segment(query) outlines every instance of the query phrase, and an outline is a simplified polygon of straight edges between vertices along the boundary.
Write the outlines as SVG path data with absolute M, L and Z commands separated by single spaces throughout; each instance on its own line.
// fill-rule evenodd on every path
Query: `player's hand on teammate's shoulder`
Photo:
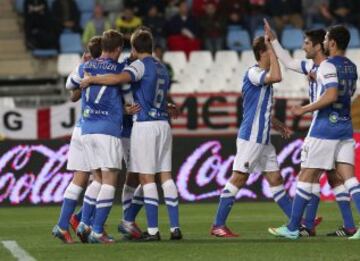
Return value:
M 180 114 L 180 112 L 177 107 L 176 104 L 172 103 L 168 103 L 167 106 L 167 110 L 171 118 L 176 119 L 177 119 L 177 118 Z
M 305 112 L 302 106 L 298 105 L 296 105 L 292 107 L 291 110 L 292 114 L 294 114 L 296 116 L 300 116 L 304 114 Z
M 140 105 L 136 103 L 132 104 L 125 104 L 124 107 L 125 114 L 132 115 L 133 115 L 139 112 L 141 109 Z
M 91 76 L 86 76 L 81 80 L 80 84 L 80 88 L 81 88 L 83 89 L 88 87 L 91 83 Z

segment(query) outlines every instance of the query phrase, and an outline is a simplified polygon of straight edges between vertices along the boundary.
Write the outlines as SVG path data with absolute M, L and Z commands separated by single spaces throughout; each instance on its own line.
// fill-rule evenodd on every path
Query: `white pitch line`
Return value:
M 16 259 L 20 261 L 36 261 L 36 259 L 31 256 L 31 255 L 18 245 L 16 241 L 1 241 L 5 248 L 7 248 Z

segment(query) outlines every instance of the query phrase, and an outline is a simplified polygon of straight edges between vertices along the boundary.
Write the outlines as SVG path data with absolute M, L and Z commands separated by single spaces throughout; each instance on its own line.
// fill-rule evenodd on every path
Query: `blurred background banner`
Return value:
M 69 146 L 67 139 L 56 139 L 54 140 L 4 140 L 0 142 L 0 205 L 35 205 L 61 203 L 64 192 L 72 177 L 72 172 L 66 171 L 67 154 Z M 233 160 L 236 150 L 235 136 L 224 135 L 211 138 L 206 136 L 200 137 L 174 137 L 173 148 L 173 174 L 179 190 L 180 199 L 184 202 L 209 201 L 217 201 L 222 188 L 231 174 Z M 285 180 L 285 186 L 293 197 L 295 190 L 295 179 L 300 167 L 300 154 L 303 141 L 302 136 L 294 136 L 288 140 L 284 140 L 278 135 L 272 135 L 272 140 L 277 152 L 282 175 Z M 236 198 L 244 200 L 271 200 L 271 195 L 268 184 L 259 173 L 252 173 L 245 188 L 240 191 Z M 323 200 L 332 200 L 333 196 L 324 174 L 321 180 L 321 191 Z M 354 134 L 357 143 L 356 164 L 356 174 L 360 179 L 360 134 Z M 123 182 L 124 176 L 123 174 L 120 183 Z
M 171 100 L 176 103 L 181 113 L 177 119 L 172 121 L 173 135 L 186 136 L 223 135 L 236 135 L 239 126 L 242 120 L 242 99 L 240 93 L 216 93 L 176 94 L 171 95 Z M 80 117 L 80 103 L 74 103 L 68 102 L 63 104 L 51 106 L 46 108 L 28 109 L 12 108 L 0 105 L 0 135 L 10 139 L 49 139 L 60 138 L 66 136 L 70 136 L 78 118 Z M 292 106 L 307 103 L 307 99 L 295 98 L 291 99 L 275 99 L 273 115 L 296 132 L 305 132 L 311 124 L 311 115 L 305 115 L 301 117 L 293 117 L 289 110 Z

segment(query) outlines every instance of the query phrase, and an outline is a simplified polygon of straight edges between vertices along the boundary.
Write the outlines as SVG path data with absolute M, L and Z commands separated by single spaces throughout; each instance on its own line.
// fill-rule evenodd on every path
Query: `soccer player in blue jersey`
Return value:
M 77 229 L 77 234 L 83 238 L 88 238 L 88 242 L 93 243 L 112 243 L 115 241 L 104 232 L 104 225 L 112 206 L 115 194 L 118 172 L 121 168 L 123 155 L 121 140 L 122 125 L 123 117 L 122 92 L 120 88 L 115 88 L 110 85 L 92 85 L 82 92 L 83 114 L 83 121 L 81 126 L 82 134 L 81 138 L 86 156 L 91 170 L 94 176 L 94 180 L 88 187 L 85 193 L 83 207 L 83 211 L 81 221 Z M 119 64 L 117 61 L 121 53 L 124 41 L 122 34 L 112 30 L 108 30 L 103 33 L 102 40 L 102 53 L 100 57 L 85 63 L 84 68 L 85 73 L 91 75 L 102 75 L 112 73 L 119 73 L 124 69 L 124 64 Z M 90 230 L 90 220 L 95 210 L 95 214 L 92 226 Z
M 318 84 L 316 77 L 316 73 L 319 67 L 320 63 L 327 59 L 323 44 L 326 33 L 325 29 L 318 29 L 306 31 L 304 35 L 304 41 L 303 48 L 306 54 L 306 58 L 310 60 L 293 59 L 282 47 L 273 33 L 268 23 L 265 24 L 265 29 L 270 39 L 274 49 L 280 61 L 289 69 L 308 76 L 309 82 L 309 94 L 310 102 L 315 102 L 317 98 Z M 333 189 L 339 208 L 343 218 L 343 225 L 335 231 L 327 234 L 329 236 L 337 236 L 341 237 L 353 235 L 356 231 L 356 229 L 352 214 L 350 202 L 350 195 L 346 188 L 345 188 L 343 179 L 334 170 L 327 173 L 328 180 L 330 185 Z M 312 193 L 310 201 L 306 208 L 305 221 L 300 230 L 300 236 L 315 236 L 315 226 L 314 222 L 320 198 L 320 191 L 319 176 L 312 185 Z
M 292 213 L 289 223 L 285 226 L 277 228 L 270 228 L 269 231 L 272 234 L 296 240 L 299 236 L 300 221 L 305 208 L 311 197 L 312 185 L 322 171 L 336 169 L 338 173 L 344 180 L 344 184 L 346 188 L 350 193 L 357 208 L 360 212 L 360 186 L 358 181 L 354 175 L 354 151 L 355 143 L 353 139 L 353 130 L 351 118 L 351 97 L 355 91 L 357 78 L 357 70 L 355 65 L 344 55 L 350 40 L 350 34 L 346 27 L 338 25 L 330 28 L 326 34 L 324 44 L 325 50 L 329 56 L 328 59 L 320 63 L 316 76 L 318 82 L 317 101 L 304 106 L 297 106 L 293 108 L 293 114 L 299 116 L 309 112 L 314 112 L 314 116 L 312 124 L 309 131 L 309 135 L 305 140 L 303 147 L 301 169 L 298 180 L 296 194 L 294 199 Z M 358 230 L 350 239 L 360 239 L 360 233 Z
M 282 81 L 281 72 L 277 58 L 268 40 L 262 36 L 253 40 L 253 51 L 257 64 L 249 68 L 244 78 L 242 91 L 243 97 L 243 120 L 240 127 L 237 140 L 237 151 L 234 162 L 232 175 L 222 191 L 219 204 L 214 223 L 211 229 L 211 235 L 219 237 L 238 237 L 226 225 L 226 221 L 235 200 L 237 194 L 241 187 L 245 186 L 250 173 L 257 171 L 263 172 L 270 185 L 274 198 L 285 214 L 289 216 L 291 212 L 291 200 L 284 189 L 283 182 L 279 169 L 275 150 L 273 146 L 270 142 L 271 114 L 273 91 L 272 84 Z
M 145 207 L 148 225 L 148 229 L 143 235 L 143 240 L 149 241 L 160 240 L 160 235 L 158 227 L 158 210 L 159 198 L 155 181 L 155 174 L 160 172 L 160 178 L 169 215 L 170 223 L 171 239 L 181 239 L 182 237 L 179 225 L 178 206 L 178 195 L 176 186 L 171 176 L 171 161 L 172 139 L 170 127 L 168 122 L 169 116 L 167 110 L 167 94 L 170 82 L 168 73 L 165 66 L 152 57 L 153 43 L 153 39 L 150 32 L 143 30 L 137 30 L 132 36 L 131 41 L 132 47 L 132 51 L 138 60 L 127 66 L 121 74 L 85 78 L 81 84 L 85 88 L 89 83 L 106 84 L 116 84 L 133 83 L 133 87 L 135 101 L 141 106 L 140 112 L 135 115 L 133 129 L 131 135 L 131 149 L 130 172 L 139 173 L 139 177 L 143 190 Z
M 72 215 L 75 209 L 76 205 L 81 193 L 88 183 L 90 169 L 84 156 L 83 148 L 80 137 L 81 137 L 81 127 L 82 117 L 80 117 L 73 131 L 69 148 L 68 157 L 67 169 L 74 171 L 74 176 L 64 193 L 64 199 L 58 223 L 53 229 L 52 234 L 60 239 L 65 243 L 74 243 L 68 230 L 69 224 L 76 230 L 78 223 L 77 217 Z M 83 77 L 84 73 L 83 68 L 84 63 L 83 63 L 76 67 L 76 68 L 69 76 L 66 83 L 66 89 L 70 90 L 71 94 L 70 101 L 77 102 L 81 96 L 80 81 Z M 90 59 L 99 57 L 101 54 L 101 36 L 96 36 L 91 38 L 87 46 L 87 52 L 84 53 L 83 58 L 83 62 L 85 62 Z

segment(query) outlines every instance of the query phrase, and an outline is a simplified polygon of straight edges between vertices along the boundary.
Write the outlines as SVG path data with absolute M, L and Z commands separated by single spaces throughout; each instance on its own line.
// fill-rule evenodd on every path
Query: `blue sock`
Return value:
M 354 177 L 345 181 L 344 185 L 349 192 L 354 202 L 357 209 L 358 213 L 360 213 L 360 185 L 356 177 Z
M 290 218 L 292 209 L 292 200 L 287 194 L 283 185 L 279 185 L 279 186 L 270 187 L 271 193 L 272 191 L 274 201 L 276 202 L 288 218 Z
M 142 208 L 144 204 L 144 197 L 142 196 L 134 196 L 134 197 L 129 207 L 124 213 L 124 220 L 130 222 L 135 222 L 135 220 L 138 214 Z
M 355 229 L 355 224 L 352 213 L 350 201 L 350 195 L 343 184 L 334 188 L 334 192 L 338 206 L 340 210 L 343 220 L 343 226 L 347 229 Z
M 79 221 L 80 219 L 81 221 L 82 215 L 82 206 L 77 213 L 75 215 Z
M 312 188 L 312 193 L 311 198 L 306 208 L 305 222 L 304 226 L 305 225 L 307 229 L 313 229 L 317 212 L 320 200 L 320 184 L 318 183 L 313 183 Z
M 97 199 L 96 206 L 95 216 L 93 222 L 92 229 L 95 233 L 102 234 L 104 229 L 104 225 L 107 219 L 109 214 L 112 207 L 113 202 L 115 194 L 115 187 L 107 184 L 103 184 L 100 191 Z
M 84 199 L 82 210 L 82 215 L 81 222 L 85 223 L 87 226 L 91 226 L 91 220 L 95 212 L 96 203 L 96 199 L 85 196 Z
M 229 182 L 227 182 L 220 196 L 220 200 L 215 219 L 214 225 L 217 226 L 224 226 L 226 222 L 228 216 L 231 210 L 234 203 L 236 194 L 239 190 L 238 188 Z
M 291 217 L 289 222 L 287 226 L 290 231 L 295 231 L 299 229 L 302 217 L 306 206 L 310 200 L 311 199 L 312 185 L 311 183 L 301 182 L 297 182 L 297 187 L 296 194 L 293 201 L 293 205 Z
M 92 225 L 91 224 L 91 217 L 93 216 L 96 205 L 96 200 L 100 191 L 102 184 L 96 181 L 93 181 L 88 187 L 85 192 L 82 210 L 82 214 L 81 221 L 82 222 L 88 226 Z
M 68 186 L 64 194 L 64 199 L 62 205 L 62 207 L 59 219 L 58 224 L 59 227 L 64 230 L 68 230 L 70 218 L 74 211 L 75 210 L 78 199 L 83 189 L 82 187 L 78 186 L 71 182 Z
M 70 218 L 76 208 L 77 200 L 73 200 L 65 198 L 63 201 L 62 205 L 61 212 L 58 223 L 58 226 L 63 230 L 68 230 Z
M 151 234 L 156 234 L 158 230 L 158 209 L 159 201 L 157 188 L 155 183 L 148 183 L 143 186 L 144 198 L 144 202 L 146 213 L 148 228 L 148 232 Z
M 177 228 L 179 228 L 179 218 L 178 197 L 178 193 L 177 188 L 174 181 L 172 179 L 165 181 L 162 185 L 162 187 L 164 194 L 165 203 L 167 207 L 170 224 L 170 228 L 172 232 Z

